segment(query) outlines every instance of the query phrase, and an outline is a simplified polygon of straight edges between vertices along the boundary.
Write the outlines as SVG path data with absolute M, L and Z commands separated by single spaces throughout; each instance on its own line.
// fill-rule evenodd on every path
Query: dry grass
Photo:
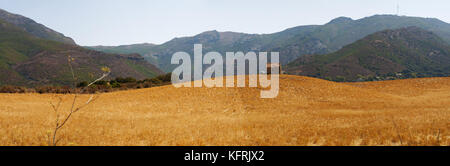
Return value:
M 312 78 L 293 76 L 280 76 L 280 93 L 277 99 L 259 99 L 260 88 L 183 88 L 179 89 L 169 86 L 104 94 L 94 103 L 74 116 L 60 132 L 61 141 L 59 145 L 283 145 L 441 145 L 450 146 L 450 78 L 433 78 L 365 83 L 336 83 Z M 47 133 L 52 130 L 53 115 L 49 101 L 57 101 L 56 95 L 46 94 L 0 94 L 0 145 L 47 145 Z M 64 100 L 63 106 L 67 111 L 70 104 L 70 95 L 60 95 Z M 85 100 L 89 96 L 82 96 Z

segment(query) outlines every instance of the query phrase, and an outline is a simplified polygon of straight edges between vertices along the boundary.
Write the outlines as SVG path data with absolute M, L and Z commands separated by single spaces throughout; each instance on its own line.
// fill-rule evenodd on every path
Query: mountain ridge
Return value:
M 450 45 L 434 33 L 420 28 L 412 26 L 412 27 L 377 32 L 346 46 L 339 50 L 330 54 L 316 55 L 305 55 L 288 64 L 286 68 L 288 73 L 293 74 L 310 76 L 329 79 L 337 81 L 350 81 L 363 80 L 369 77 L 404 77 L 408 78 L 413 77 L 450 76 Z
M 68 65 L 68 56 L 75 59 L 72 64 L 79 81 L 87 81 L 91 79 L 102 72 L 101 68 L 105 66 L 111 68 L 112 72 L 110 77 L 134 77 L 138 79 L 143 79 L 156 76 L 163 73 L 157 68 L 149 63 L 141 56 L 137 54 L 117 55 L 119 54 L 108 54 L 83 48 L 76 45 L 63 43 L 55 41 L 43 39 L 35 36 L 27 32 L 23 29 L 0 19 L 0 85 L 40 86 L 47 85 L 72 85 L 72 79 Z
M 0 9 L 0 19 L 1 19 L 20 28 L 29 33 L 35 36 L 40 38 L 49 40 L 56 41 L 68 44 L 76 45 L 75 41 L 71 38 L 66 36 L 63 34 L 49 28 L 42 24 L 38 23 L 35 21 L 22 15 L 14 14 L 2 9 Z
M 388 15 L 375 15 L 355 20 L 345 17 L 338 17 L 323 25 L 306 25 L 289 28 L 282 31 L 270 34 L 251 34 L 231 32 L 208 31 L 192 36 L 187 37 L 175 38 L 162 44 L 149 47 L 144 51 L 139 53 L 152 63 L 156 65 L 166 72 L 170 72 L 175 66 L 170 64 L 170 58 L 173 53 L 180 51 L 184 51 L 192 54 L 193 44 L 203 44 L 204 52 L 213 51 L 217 51 L 223 54 L 226 51 L 240 51 L 247 52 L 249 51 L 280 52 L 280 62 L 285 65 L 303 55 L 318 54 L 325 54 L 333 52 L 366 36 L 376 32 L 388 29 L 397 29 L 412 26 L 416 26 L 435 33 L 450 44 L 450 24 L 444 22 L 434 18 L 428 18 Z M 121 52 L 122 53 L 138 53 L 131 49 L 127 50 L 118 49 L 110 49 L 111 53 Z M 90 49 L 102 51 L 102 49 L 91 45 Z

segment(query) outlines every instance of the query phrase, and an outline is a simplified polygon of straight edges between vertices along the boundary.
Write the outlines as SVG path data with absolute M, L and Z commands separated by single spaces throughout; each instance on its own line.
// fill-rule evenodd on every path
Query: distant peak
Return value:
M 216 30 L 212 30 L 210 31 L 206 31 L 199 34 L 194 37 L 199 37 L 201 38 L 206 37 L 210 38 L 208 37 L 216 37 L 220 36 L 220 33 Z
M 200 35 L 207 35 L 216 34 L 220 33 L 216 30 L 209 30 L 211 31 L 206 31 L 199 34 Z
M 374 15 L 369 17 L 402 17 L 402 16 L 390 14 L 378 14 Z
M 328 24 L 332 24 L 345 23 L 352 22 L 353 20 L 352 18 L 346 17 L 340 17 L 336 18 L 330 21 Z

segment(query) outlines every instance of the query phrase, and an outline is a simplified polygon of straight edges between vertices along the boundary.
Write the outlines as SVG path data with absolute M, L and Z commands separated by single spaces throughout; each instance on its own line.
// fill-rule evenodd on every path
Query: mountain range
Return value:
M 158 68 L 148 62 L 141 56 L 137 54 L 109 54 L 88 49 L 78 46 L 70 39 L 59 33 L 52 30 L 25 17 L 8 13 L 2 10 L 0 15 L 0 85 L 42 86 L 43 85 L 72 85 L 72 78 L 68 62 L 68 56 L 74 59 L 72 64 L 79 81 L 89 81 L 100 75 L 102 67 L 109 67 L 112 71 L 110 77 L 131 77 L 143 79 L 163 74 Z
M 110 67 L 112 71 L 111 77 L 133 77 L 139 79 L 144 79 L 172 71 L 177 65 L 170 65 L 171 57 L 175 52 L 184 51 L 193 55 L 193 44 L 203 44 L 203 52 L 216 51 L 223 54 L 230 51 L 280 52 L 280 61 L 285 70 L 289 74 L 305 75 L 339 81 L 373 80 L 394 77 L 408 78 L 413 77 L 450 76 L 449 60 L 450 24 L 433 18 L 412 17 L 391 15 L 377 15 L 356 20 L 345 17 L 339 17 L 323 25 L 309 25 L 290 28 L 280 32 L 269 34 L 251 34 L 232 32 L 209 31 L 190 37 L 175 38 L 165 43 L 159 45 L 147 43 L 130 45 L 114 46 L 79 46 L 70 38 L 30 19 L 19 15 L 10 13 L 0 9 L 0 85 L 6 84 L 32 86 L 49 85 L 69 85 L 71 81 L 71 76 L 67 61 L 68 56 L 74 58 L 73 64 L 80 81 L 92 79 L 94 75 L 99 74 L 104 66 Z
M 275 51 L 280 52 L 280 62 L 285 65 L 304 55 L 319 54 L 326 54 L 334 52 L 345 46 L 376 32 L 382 31 L 388 29 L 395 29 L 413 26 L 421 28 L 434 33 L 446 42 L 450 42 L 450 24 L 444 22 L 433 18 L 425 18 L 389 15 L 377 15 L 356 20 L 345 17 L 340 17 L 335 19 L 324 25 L 313 25 L 293 27 L 280 32 L 269 34 L 250 34 L 231 32 L 208 31 L 191 37 L 176 38 L 160 45 L 148 44 L 127 45 L 119 46 L 92 46 L 87 48 L 110 53 L 137 53 L 143 56 L 150 62 L 166 72 L 172 71 L 177 66 L 169 64 L 172 54 L 179 51 L 184 51 L 192 54 L 194 44 L 203 44 L 204 52 L 213 51 L 217 51 L 223 54 L 227 51 L 241 51 L 245 52 L 250 51 L 262 51 L 266 52 Z
M 336 52 L 320 55 L 305 55 L 292 62 L 287 65 L 286 70 L 289 74 L 304 75 L 328 79 L 336 81 L 357 81 L 355 80 L 365 81 L 374 77 L 378 77 L 378 79 L 386 79 L 382 77 L 407 77 L 405 78 L 415 77 L 450 76 L 450 45 L 440 37 L 433 32 L 416 27 L 409 27 L 393 30 L 386 30 L 372 34 L 345 47 Z

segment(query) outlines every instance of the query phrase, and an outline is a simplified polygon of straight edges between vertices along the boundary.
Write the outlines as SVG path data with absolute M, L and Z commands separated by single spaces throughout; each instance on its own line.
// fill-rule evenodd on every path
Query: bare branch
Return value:
M 50 103 L 56 115 L 55 123 L 55 127 L 53 132 L 52 145 L 56 147 L 57 143 L 63 138 L 56 139 L 57 134 L 59 130 L 60 129 L 65 125 L 72 116 L 75 113 L 79 111 L 98 99 L 100 97 L 92 95 L 91 95 L 89 99 L 82 105 L 77 107 L 76 105 L 78 97 L 79 94 L 84 92 L 87 88 L 91 86 L 97 82 L 107 77 L 111 72 L 108 67 L 105 67 L 101 69 L 105 72 L 102 76 L 90 83 L 85 87 L 84 87 L 79 91 L 75 90 L 75 94 L 71 104 L 71 107 L 69 112 L 65 117 L 61 124 L 59 121 L 59 115 L 58 111 L 60 106 L 62 102 L 62 98 L 61 97 L 57 105 L 54 105 L 51 101 Z M 71 63 L 74 59 L 69 56 L 68 57 L 68 63 L 70 70 L 72 74 L 73 84 L 73 88 L 76 89 L 76 85 L 77 79 L 75 76 L 75 74 Z
M 58 97 L 59 100 L 57 105 L 55 106 L 51 101 L 50 103 L 54 111 L 57 112 L 58 111 L 60 106 L 62 102 L 62 98 L 60 97 Z
M 108 73 L 104 73 L 101 77 L 87 85 L 86 87 L 88 87 L 101 80 L 108 76 L 110 73 L 109 71 Z
M 77 95 L 76 93 L 73 99 L 71 107 L 70 112 L 73 112 L 74 106 L 75 108 L 76 101 L 78 97 L 78 93 Z
M 70 57 L 72 56 L 68 56 L 68 64 L 72 75 L 73 83 L 73 88 L 76 88 L 76 84 L 77 80 L 75 76 L 73 68 L 71 63 L 73 60 L 74 59 Z
M 59 129 L 64 126 L 66 122 L 67 122 L 74 112 L 70 112 L 61 124 L 56 127 L 56 129 Z
M 87 106 L 91 103 L 95 101 L 100 97 L 98 96 L 94 96 L 96 97 L 91 96 L 91 98 L 83 105 L 75 109 L 73 113 L 75 113 Z

